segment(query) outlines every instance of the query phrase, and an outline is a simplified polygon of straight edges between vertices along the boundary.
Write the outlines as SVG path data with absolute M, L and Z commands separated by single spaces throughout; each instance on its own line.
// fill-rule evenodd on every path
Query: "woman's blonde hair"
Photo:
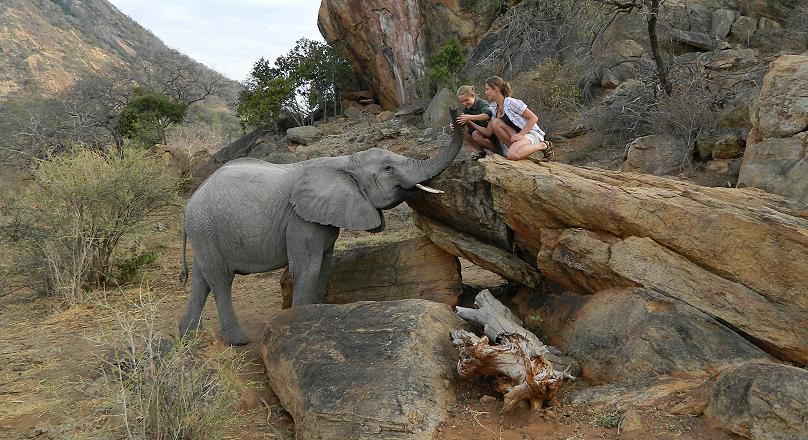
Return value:
M 473 85 L 463 85 L 458 88 L 456 96 L 461 96 L 476 97 L 476 93 L 475 88 Z
M 490 87 L 498 89 L 503 96 L 508 97 L 511 95 L 511 87 L 509 83 L 505 81 L 499 76 L 493 76 L 487 79 L 486 79 L 485 83 Z

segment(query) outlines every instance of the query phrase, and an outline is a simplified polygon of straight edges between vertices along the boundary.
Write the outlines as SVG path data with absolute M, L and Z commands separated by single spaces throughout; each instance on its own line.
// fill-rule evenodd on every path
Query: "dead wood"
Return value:
M 479 376 L 497 376 L 495 388 L 504 395 L 504 410 L 509 410 L 521 400 L 529 400 L 533 409 L 540 409 L 545 401 L 552 401 L 565 380 L 570 380 L 576 378 L 567 371 L 573 366 L 570 362 L 563 371 L 556 369 L 548 357 L 551 351 L 535 335 L 521 326 L 522 322 L 487 290 L 482 290 L 475 299 L 476 309 L 457 307 L 457 314 L 468 321 L 484 326 L 485 336 L 479 337 L 467 331 L 459 330 L 451 332 L 451 340 L 460 353 L 457 369 L 462 378 L 473 378 Z M 490 345 L 488 341 L 494 341 L 497 345 Z

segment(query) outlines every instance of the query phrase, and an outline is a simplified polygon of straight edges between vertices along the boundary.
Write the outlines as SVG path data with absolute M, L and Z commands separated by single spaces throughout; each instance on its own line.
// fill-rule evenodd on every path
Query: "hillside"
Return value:
M 230 103 L 235 99 L 240 86 L 234 82 L 166 46 L 160 39 L 131 19 L 105 0 L 4 0 L 0 6 L 0 99 L 28 95 L 53 95 L 67 90 L 83 76 L 115 68 L 128 69 L 136 78 L 143 75 L 143 62 L 150 62 L 157 72 L 172 64 L 183 64 L 201 74 L 215 75 L 225 83 L 222 94 L 225 102 Z

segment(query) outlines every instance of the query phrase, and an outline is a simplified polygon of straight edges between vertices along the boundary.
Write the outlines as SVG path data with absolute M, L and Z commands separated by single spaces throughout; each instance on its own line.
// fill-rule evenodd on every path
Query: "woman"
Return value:
M 507 158 L 511 160 L 521 160 L 538 151 L 544 151 L 544 157 L 548 159 L 553 156 L 553 150 L 552 143 L 544 139 L 545 134 L 537 125 L 538 118 L 527 106 L 523 101 L 510 97 L 511 91 L 510 84 L 497 76 L 493 76 L 485 81 L 484 95 L 489 99 L 491 112 L 495 115 L 489 125 L 489 127 L 502 143 L 507 146 Z

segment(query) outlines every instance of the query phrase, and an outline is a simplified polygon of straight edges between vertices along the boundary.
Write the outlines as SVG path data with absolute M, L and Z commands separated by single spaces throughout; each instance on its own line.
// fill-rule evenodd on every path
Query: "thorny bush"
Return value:
M 143 230 L 148 220 L 161 217 L 169 213 L 169 209 L 181 204 L 177 192 L 179 181 L 164 169 L 155 159 L 135 150 L 103 153 L 90 149 L 75 147 L 71 153 L 50 157 L 39 161 L 33 175 L 33 189 L 10 195 L 2 205 L 4 222 L 0 223 L 0 240 L 9 243 L 16 256 L 14 268 L 21 285 L 59 297 L 69 303 L 81 302 L 85 289 L 106 284 L 113 270 L 112 257 L 122 238 Z

